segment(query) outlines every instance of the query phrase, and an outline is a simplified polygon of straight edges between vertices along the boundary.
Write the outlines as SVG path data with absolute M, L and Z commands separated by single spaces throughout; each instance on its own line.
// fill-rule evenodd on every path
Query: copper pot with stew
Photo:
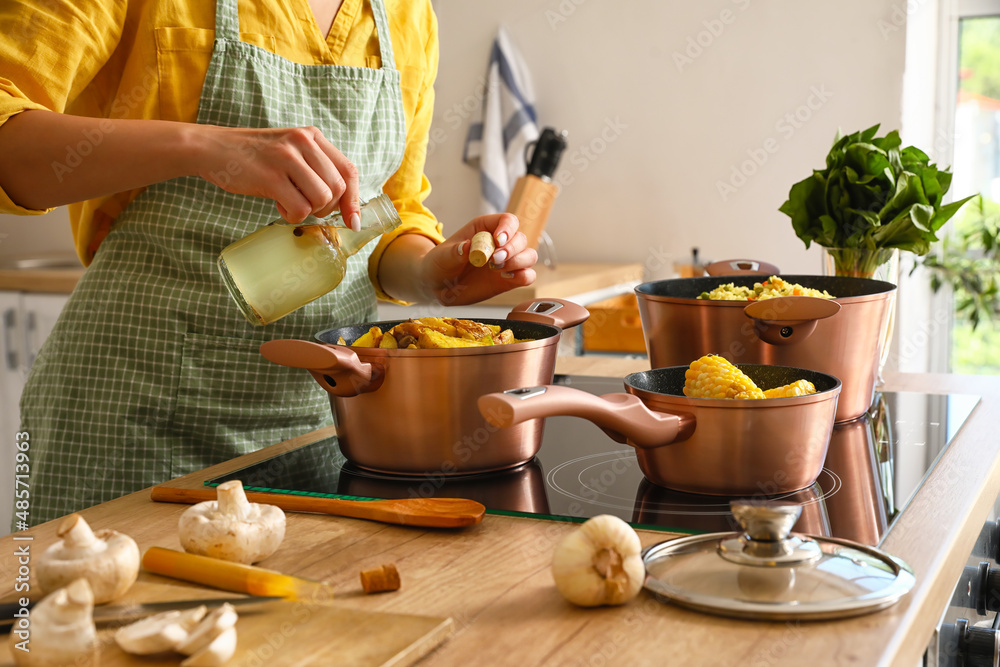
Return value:
M 624 379 L 625 392 L 596 396 L 584 391 L 557 385 L 534 386 L 481 396 L 478 402 L 480 411 L 490 423 L 503 428 L 517 428 L 520 424 L 551 416 L 577 416 L 592 421 L 616 441 L 633 446 L 642 474 L 656 485 L 691 493 L 727 496 L 760 494 L 763 488 L 774 494 L 801 490 L 813 484 L 823 469 L 842 385 L 836 377 L 801 368 L 747 364 L 736 365 L 761 389 L 777 388 L 803 379 L 812 383 L 817 392 L 800 396 L 748 399 L 686 397 L 683 392 L 687 366 L 660 368 L 631 374 Z
M 516 306 L 506 319 L 475 318 L 475 322 L 511 330 L 517 342 L 482 346 L 430 349 L 355 347 L 349 345 L 376 326 L 384 332 L 408 320 L 383 321 L 333 328 L 316 334 L 317 342 L 285 339 L 266 342 L 259 348 L 263 356 L 274 363 L 308 370 L 329 396 L 337 427 L 339 447 L 349 461 L 362 469 L 389 474 L 449 476 L 503 470 L 529 462 L 540 449 L 544 421 L 532 420 L 511 429 L 500 429 L 487 423 L 477 409 L 476 400 L 480 395 L 528 385 L 552 382 L 561 332 L 586 320 L 590 313 L 581 305 L 558 299 L 539 299 Z
M 872 403 L 881 355 L 887 340 L 896 288 L 892 283 L 865 278 L 799 275 L 780 275 L 784 281 L 804 287 L 828 292 L 837 308 L 815 308 L 807 302 L 825 300 L 811 297 L 778 297 L 754 302 L 699 299 L 700 295 L 731 281 L 737 287 L 750 287 L 763 280 L 761 275 L 748 274 L 662 280 L 641 284 L 635 288 L 642 327 L 651 367 L 658 368 L 686 364 L 706 354 L 719 354 L 735 363 L 778 365 L 811 369 L 839 378 L 843 384 L 837 410 L 837 422 L 852 420 L 864 414 Z

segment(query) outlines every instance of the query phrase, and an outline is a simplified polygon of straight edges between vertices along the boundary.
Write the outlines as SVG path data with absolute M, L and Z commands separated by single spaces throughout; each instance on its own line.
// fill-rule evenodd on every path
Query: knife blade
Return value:
M 265 603 L 285 599 L 279 596 L 250 596 L 246 597 L 193 599 L 139 603 L 94 606 L 93 615 L 94 621 L 98 624 L 119 621 L 134 620 L 170 610 L 181 610 L 193 608 L 203 605 L 211 609 L 227 602 L 238 607 Z M 14 615 L 24 608 L 30 611 L 37 601 L 31 600 L 27 608 L 16 602 L 0 603 L 0 634 L 9 633 L 16 619 Z

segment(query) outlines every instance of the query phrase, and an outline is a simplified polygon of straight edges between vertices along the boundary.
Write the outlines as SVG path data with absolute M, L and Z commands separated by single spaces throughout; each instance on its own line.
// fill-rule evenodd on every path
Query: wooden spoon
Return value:
M 301 495 L 257 492 L 247 491 L 246 496 L 250 502 L 270 504 L 287 511 L 327 514 L 411 526 L 443 528 L 454 528 L 470 526 L 481 522 L 485 512 L 485 506 L 473 500 L 457 498 L 415 498 L 380 500 L 353 500 Z M 214 488 L 189 489 L 165 486 L 154 486 L 151 492 L 152 501 L 193 504 L 218 498 Z

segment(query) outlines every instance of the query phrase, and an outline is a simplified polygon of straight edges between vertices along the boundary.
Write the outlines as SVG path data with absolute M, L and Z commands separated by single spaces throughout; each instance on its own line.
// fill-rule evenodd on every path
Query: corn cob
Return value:
M 685 374 L 685 385 L 683 389 L 684 396 L 700 398 L 764 398 L 764 394 L 751 379 L 726 359 L 717 355 L 706 355 L 691 363 Z
M 802 379 L 783 386 L 765 390 L 763 393 L 765 398 L 774 398 L 799 396 L 816 393 L 815 386 L 808 380 Z

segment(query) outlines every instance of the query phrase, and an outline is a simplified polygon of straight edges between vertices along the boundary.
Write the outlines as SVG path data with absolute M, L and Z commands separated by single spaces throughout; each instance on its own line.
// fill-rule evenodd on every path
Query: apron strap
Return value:
M 391 38 L 388 26 L 388 19 L 384 0 L 370 0 L 370 2 L 376 27 L 382 65 L 382 69 L 395 70 L 395 64 Z
M 217 0 L 216 9 L 216 21 L 215 36 L 216 40 L 239 41 L 239 29 L 238 0 Z

